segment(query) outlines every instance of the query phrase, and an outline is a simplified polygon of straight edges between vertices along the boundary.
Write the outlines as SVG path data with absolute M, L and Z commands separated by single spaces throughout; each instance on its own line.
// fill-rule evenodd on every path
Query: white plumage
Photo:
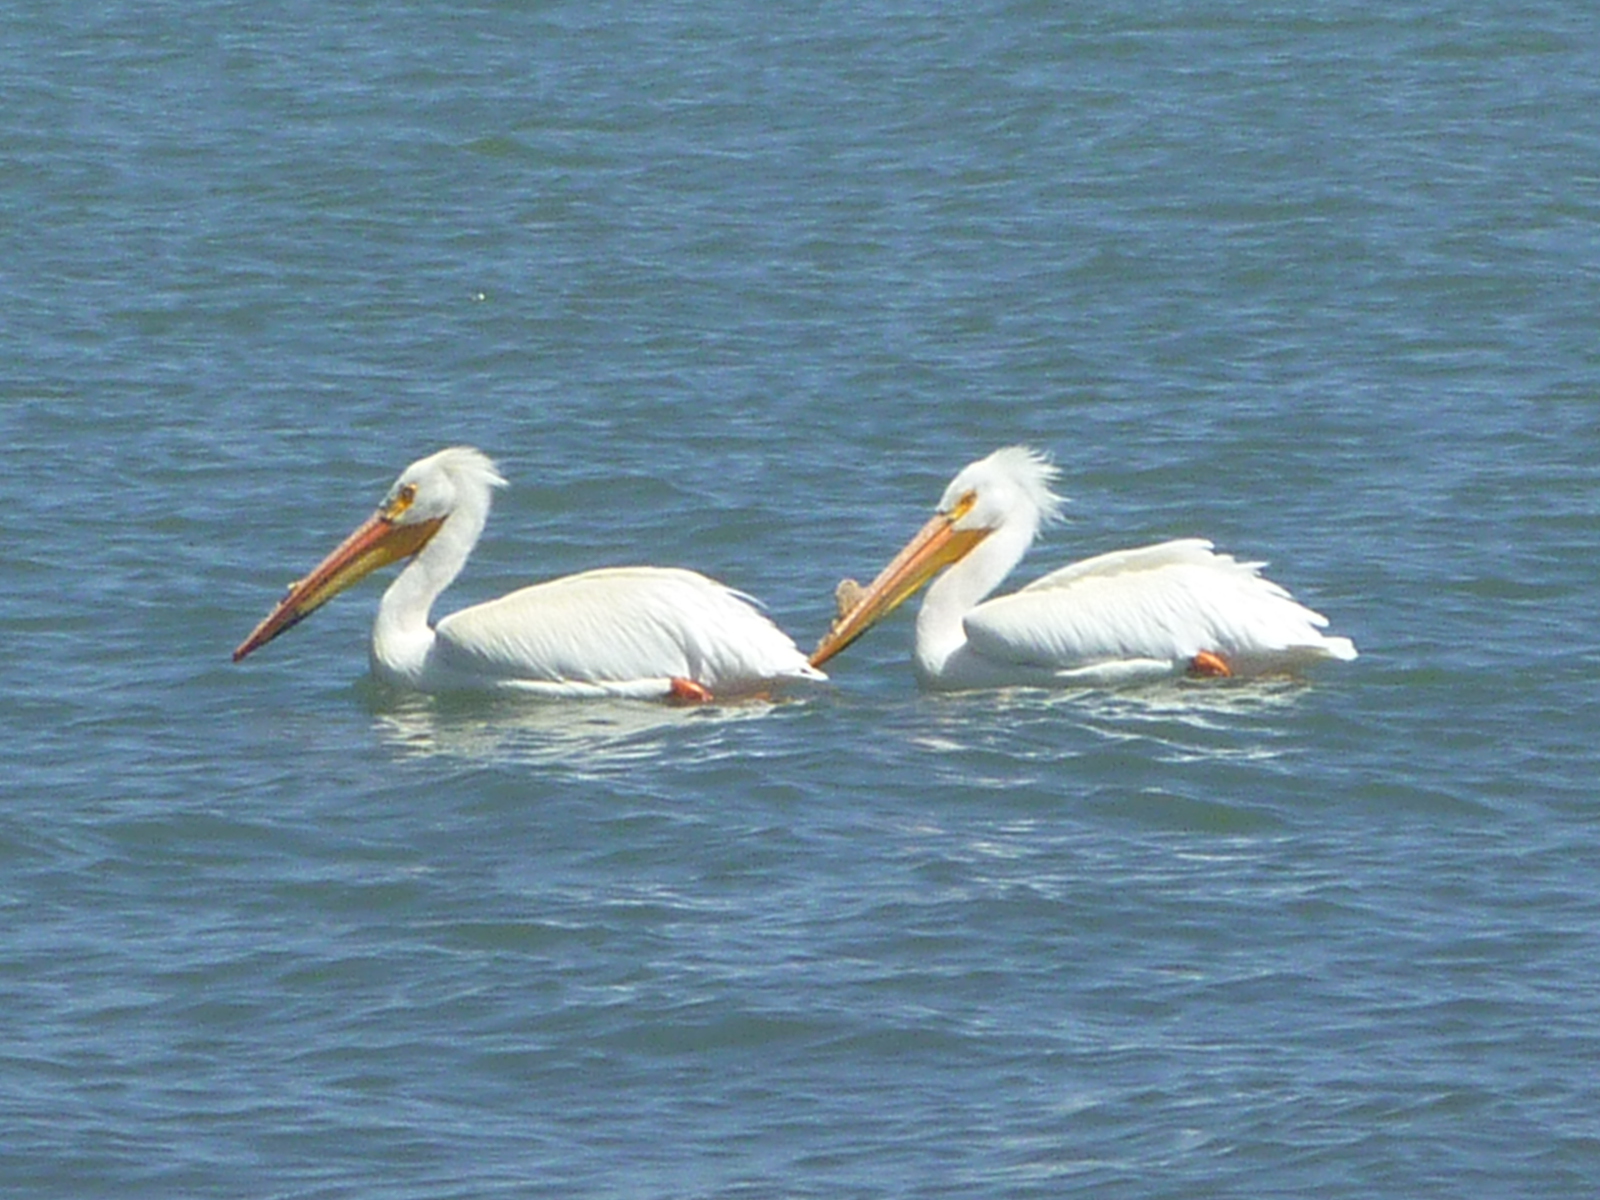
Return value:
M 823 678 L 785 635 L 742 594 L 700 574 L 682 569 L 634 567 L 595 570 L 527 587 L 496 600 L 454 613 L 438 621 L 435 657 L 441 667 L 461 676 L 511 679 L 526 689 L 537 683 L 563 685 L 567 694 L 587 694 L 592 683 L 608 694 L 660 694 L 674 678 L 695 681 L 714 693 L 749 691 L 783 678 Z
M 985 600 L 1025 555 L 1041 525 L 1057 515 L 1061 501 L 1050 488 L 1057 473 L 1044 457 L 1023 447 L 1008 447 L 966 467 L 948 487 L 935 516 L 842 616 L 811 658 L 820 666 L 943 569 L 928 590 L 916 623 L 915 667 L 926 687 L 959 688 L 1017 685 L 1058 686 L 1132 682 L 1187 673 L 1243 675 L 1290 671 L 1323 659 L 1354 659 L 1357 651 L 1348 638 L 1325 636 L 1326 618 L 1296 602 L 1284 588 L 1260 575 L 1261 563 L 1244 563 L 1214 551 L 1210 542 L 1190 538 L 1108 553 L 1063 567 L 1006 596 Z
M 641 566 L 591 571 L 538 584 L 428 623 L 432 603 L 461 570 L 484 528 L 494 488 L 505 484 L 489 459 L 477 450 L 456 446 L 418 461 L 403 472 L 376 513 L 298 584 L 235 652 L 236 661 L 264 644 L 372 570 L 406 556 L 412 559 L 381 599 L 371 641 L 372 673 L 384 683 L 429 692 L 469 689 L 509 690 L 553 697 L 610 696 L 695 699 L 762 692 L 785 682 L 826 678 L 746 596 L 693 571 Z

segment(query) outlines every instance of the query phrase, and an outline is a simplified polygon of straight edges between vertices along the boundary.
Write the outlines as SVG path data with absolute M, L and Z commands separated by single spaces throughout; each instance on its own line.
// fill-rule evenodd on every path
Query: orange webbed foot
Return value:
M 712 702 L 713 698 L 711 691 L 702 685 L 690 679 L 673 677 L 669 682 L 668 702 L 679 704 L 695 704 Z
M 1219 654 L 1209 651 L 1202 651 L 1193 656 L 1188 667 L 1188 674 L 1193 677 L 1214 678 L 1224 678 L 1231 677 L 1233 673 L 1227 662 Z

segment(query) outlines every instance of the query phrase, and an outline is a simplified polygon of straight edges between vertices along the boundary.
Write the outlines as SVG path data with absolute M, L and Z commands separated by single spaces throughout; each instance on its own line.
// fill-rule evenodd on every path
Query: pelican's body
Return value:
M 1056 518 L 1062 501 L 1050 490 L 1056 471 L 1041 455 L 1022 447 L 1009 447 L 966 467 L 947 488 L 936 515 L 867 589 L 844 589 L 843 612 L 810 660 L 818 666 L 848 645 L 936 574 L 916 621 L 914 667 L 923 686 L 946 689 L 1010 686 L 1072 686 L 1129 683 L 1185 674 L 1236 675 L 1289 671 L 1321 659 L 1353 659 L 1357 652 L 1349 639 L 1322 634 L 1327 619 L 1296 602 L 1285 589 L 1260 575 L 1260 563 L 1241 563 L 1195 538 L 1104 554 L 1062 568 L 1007 596 L 985 599 L 1023 558 L 1043 522 Z
M 493 488 L 505 484 L 488 458 L 476 450 L 457 446 L 418 461 L 403 472 L 376 513 L 291 591 L 233 655 L 237 662 L 374 569 L 403 558 L 411 561 L 382 596 L 370 644 L 372 672 L 383 683 L 419 691 L 498 690 L 557 697 L 607 696 L 696 699 L 762 692 L 787 681 L 825 679 L 786 636 L 741 593 L 689 570 L 639 567 L 591 571 L 538 584 L 428 623 L 432 604 L 463 567 L 487 520 Z

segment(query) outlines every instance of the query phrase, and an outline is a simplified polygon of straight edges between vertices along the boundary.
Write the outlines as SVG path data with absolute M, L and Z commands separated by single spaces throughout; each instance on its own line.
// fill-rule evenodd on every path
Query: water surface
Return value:
M 461 8 L 37 5 L 0 34 L 0 511 L 6 781 L 0 806 L 0 1181 L 31 1196 L 1592 1196 L 1600 1184 L 1600 909 L 1596 777 L 1600 161 L 1594 18 L 1583 5 L 1325 5 L 1306 15 L 1223 2 L 1059 8 L 1041 3 L 792 8 L 484 3 Z M 349 594 L 239 668 L 227 656 L 280 591 L 369 510 L 405 462 L 459 441 L 494 453 L 510 482 L 450 606 L 573 569 L 641 561 L 697 567 L 755 595 L 806 646 L 826 628 L 835 581 L 869 574 L 915 529 L 961 464 L 1012 441 L 1052 450 L 1073 503 L 1020 576 L 1125 544 L 1195 534 L 1255 559 L 1355 639 L 1362 658 L 1293 683 L 921 696 L 909 675 L 910 620 L 896 618 L 838 660 L 833 690 L 800 703 L 695 709 L 394 698 L 363 682 L 375 585 Z

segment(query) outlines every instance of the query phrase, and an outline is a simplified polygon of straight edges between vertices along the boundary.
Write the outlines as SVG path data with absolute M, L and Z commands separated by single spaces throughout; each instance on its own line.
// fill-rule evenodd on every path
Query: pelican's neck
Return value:
M 418 687 L 425 672 L 436 635 L 428 620 L 432 604 L 462 570 L 484 527 L 488 506 L 486 501 L 481 506 L 467 505 L 458 508 L 447 517 L 438 531 L 414 557 L 384 593 L 373 628 L 370 651 L 373 674 L 385 682 Z
M 914 654 L 916 671 L 925 682 L 939 679 L 949 658 L 967 642 L 962 620 L 1008 576 L 1025 555 L 1036 534 L 1041 515 L 1032 509 L 1016 512 L 997 527 L 966 556 L 942 573 L 929 587 L 917 617 Z

